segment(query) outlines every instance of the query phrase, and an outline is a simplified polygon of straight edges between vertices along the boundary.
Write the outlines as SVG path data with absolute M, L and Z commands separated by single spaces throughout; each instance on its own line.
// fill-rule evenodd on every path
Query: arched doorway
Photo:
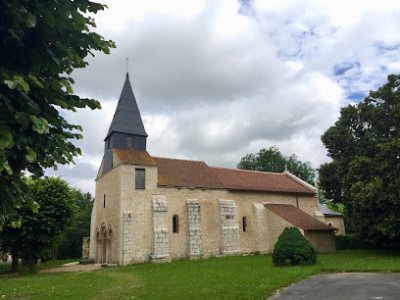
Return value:
M 102 256 L 101 263 L 103 264 L 107 263 L 107 239 L 108 241 L 107 232 L 106 230 L 103 231 L 102 242 Z

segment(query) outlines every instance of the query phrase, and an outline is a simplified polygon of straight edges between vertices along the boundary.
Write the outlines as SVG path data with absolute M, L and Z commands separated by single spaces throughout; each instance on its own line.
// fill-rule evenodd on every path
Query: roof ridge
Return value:
M 197 160 L 182 159 L 178 158 L 169 158 L 165 157 L 151 156 L 155 159 L 159 158 L 160 159 L 172 160 L 179 161 L 197 162 L 200 162 L 206 164 L 208 166 L 206 162 L 205 161 Z
M 282 173 L 274 172 L 264 171 L 248 170 L 244 169 L 232 168 L 222 167 L 212 166 L 208 166 L 211 168 L 224 169 L 229 170 L 240 171 L 253 173 L 268 174 L 281 175 L 285 175 Z

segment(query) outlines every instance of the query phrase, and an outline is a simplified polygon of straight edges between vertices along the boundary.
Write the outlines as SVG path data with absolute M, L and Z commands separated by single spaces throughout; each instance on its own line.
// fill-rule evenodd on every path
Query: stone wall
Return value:
M 95 260 L 96 252 L 95 254 L 96 244 L 96 235 L 95 237 L 96 231 L 96 224 L 97 220 L 96 213 L 96 200 L 93 204 L 92 212 L 91 213 L 90 232 L 89 254 L 89 259 L 91 259 Z
M 154 227 L 153 236 L 153 242 L 151 260 L 153 262 L 167 262 L 172 260 L 169 253 L 169 245 L 168 216 L 168 207 L 166 197 L 160 195 L 158 196 L 153 196 L 152 202 L 153 204 L 153 223 Z
M 275 244 L 279 237 L 286 227 L 291 227 L 295 226 L 277 215 L 271 211 L 265 208 L 266 212 L 266 216 L 268 229 L 269 243 L 268 241 L 269 248 L 267 252 L 268 253 L 272 253 L 274 249 Z M 303 233 L 301 229 L 299 230 Z
M 267 211 L 264 205 L 260 203 L 254 203 L 253 205 L 254 227 L 256 243 L 254 248 L 252 250 L 258 251 L 262 254 L 270 253 L 270 249 L 269 226 L 267 216 Z
M 203 255 L 203 243 L 202 239 L 201 216 L 201 210 L 199 202 L 196 200 L 186 200 L 187 207 L 188 229 L 187 235 L 189 254 L 189 259 L 200 259 Z
M 137 166 L 125 164 L 120 164 L 98 179 L 96 191 L 96 229 L 104 222 L 107 226 L 112 225 L 113 231 L 110 244 L 112 256 L 111 262 L 125 265 L 139 262 L 154 261 L 167 261 L 186 258 L 193 259 L 201 257 L 207 258 L 212 256 L 255 252 L 270 253 L 279 235 L 285 227 L 293 225 L 268 213 L 263 204 L 272 203 L 293 204 L 312 216 L 318 209 L 318 199 L 313 196 L 297 196 L 292 194 L 233 191 L 218 189 L 158 187 L 157 167 L 151 166 Z M 143 191 L 135 189 L 135 168 L 144 168 L 146 173 L 146 187 Z M 173 215 L 179 216 L 178 232 L 173 232 Z M 103 194 L 107 195 L 106 209 L 103 205 Z M 243 230 L 243 220 L 245 216 L 247 223 L 246 230 Z M 101 252 L 101 245 L 97 242 L 97 253 Z
M 90 238 L 88 237 L 83 237 L 82 242 L 82 258 L 85 259 L 89 258 L 90 241 Z
M 94 256 L 95 261 L 99 263 L 120 263 L 121 259 L 120 254 L 120 223 L 121 219 L 120 215 L 121 173 L 118 168 L 114 168 L 104 175 L 97 179 L 96 186 L 96 193 L 94 206 L 95 222 L 94 237 L 92 240 L 95 245 L 94 253 L 90 254 Z M 107 241 L 103 241 L 104 239 L 103 233 L 104 229 L 107 233 Z M 103 258 L 104 251 L 104 247 L 106 247 L 106 259 Z
M 334 227 L 338 229 L 338 230 L 336 233 L 336 235 L 343 235 L 345 234 L 345 230 L 343 218 L 342 216 L 325 216 L 324 221 L 325 223 Z
M 219 200 L 219 208 L 222 234 L 221 235 L 221 255 L 236 255 L 241 253 L 239 241 L 239 232 L 237 216 L 237 208 L 235 202 L 232 200 Z
M 123 223 L 122 238 L 123 236 L 122 243 L 122 260 L 121 264 L 125 266 L 126 265 L 130 263 L 134 258 L 134 251 L 133 247 L 134 243 L 133 236 L 133 212 L 131 211 L 125 211 L 123 214 Z
M 305 231 L 304 236 L 310 241 L 314 248 L 317 253 L 335 253 L 336 251 L 336 245 L 335 236 L 333 231 Z

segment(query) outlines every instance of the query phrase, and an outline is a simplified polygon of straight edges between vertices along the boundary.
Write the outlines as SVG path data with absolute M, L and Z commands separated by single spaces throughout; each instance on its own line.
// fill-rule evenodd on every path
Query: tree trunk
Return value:
M 18 272 L 18 264 L 19 256 L 17 252 L 13 253 L 12 254 L 12 261 L 11 272 Z
M 23 263 L 24 272 L 31 273 L 35 272 L 36 268 L 36 265 L 32 254 L 27 254 L 24 256 Z
M 55 247 L 53 249 L 53 260 L 57 260 L 58 256 L 58 249 L 59 248 Z

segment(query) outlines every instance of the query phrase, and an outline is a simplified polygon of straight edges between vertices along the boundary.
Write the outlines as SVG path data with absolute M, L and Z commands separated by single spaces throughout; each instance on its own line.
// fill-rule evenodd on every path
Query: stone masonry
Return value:
M 168 214 L 167 216 L 168 208 L 167 201 L 165 196 L 153 196 L 152 202 L 153 206 L 153 222 L 154 226 L 153 235 L 153 241 L 152 254 L 150 258 L 152 262 L 167 262 L 171 261 L 171 257 L 169 251 L 169 246 L 168 223 Z
M 269 245 L 269 237 L 268 233 L 269 231 L 267 219 L 267 212 L 265 208 L 263 203 L 253 203 L 253 207 L 254 223 L 256 227 L 256 232 L 257 236 L 256 238 L 257 244 L 256 248 L 259 252 L 263 254 L 268 253 L 270 252 Z
M 236 255 L 241 254 L 239 239 L 239 231 L 237 217 L 237 208 L 235 202 L 232 200 L 219 200 L 219 207 L 221 222 L 222 233 L 221 248 L 221 255 Z
M 203 253 L 202 233 L 201 222 L 201 211 L 199 203 L 197 200 L 186 200 L 187 207 L 188 225 L 188 239 L 189 259 L 198 259 L 202 257 Z
M 122 257 L 123 255 L 122 261 L 122 265 L 127 265 L 132 261 L 134 252 L 133 247 L 133 239 L 132 235 L 133 231 L 132 219 L 133 213 L 132 211 L 125 211 L 123 215 L 123 244 Z

